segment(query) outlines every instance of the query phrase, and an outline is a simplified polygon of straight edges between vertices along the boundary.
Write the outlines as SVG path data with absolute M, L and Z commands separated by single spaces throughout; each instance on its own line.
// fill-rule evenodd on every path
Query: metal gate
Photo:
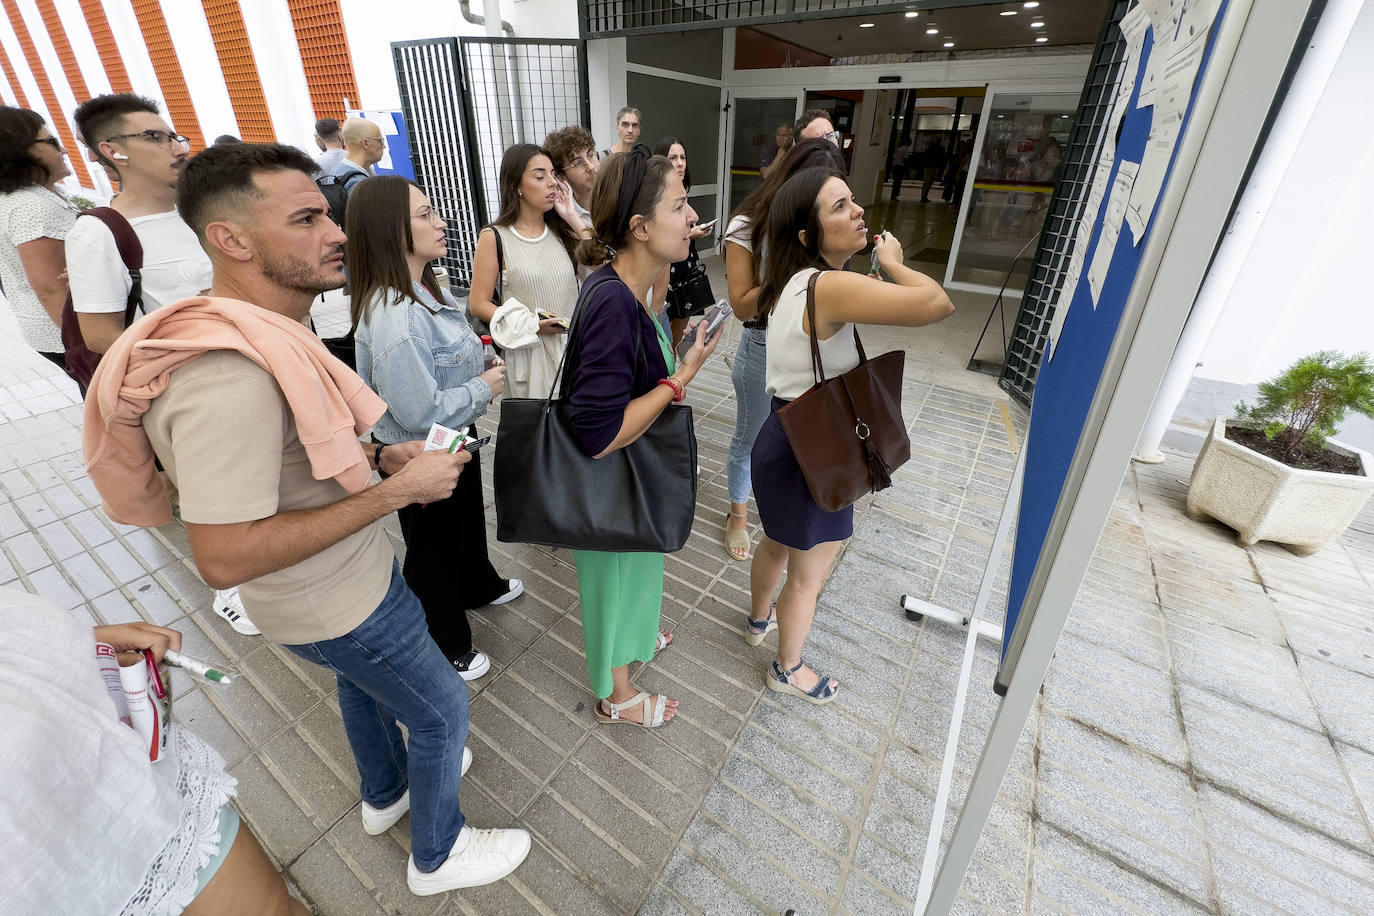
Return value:
M 569 125 L 590 125 L 585 49 L 583 41 L 488 38 L 441 38 L 392 43 L 392 51 L 417 181 L 448 223 L 449 253 L 440 261 L 456 285 L 470 287 L 478 232 L 499 211 L 499 165 L 504 149 L 517 142 L 541 144 L 548 132 Z
M 590 126 L 585 47 L 582 41 L 508 38 L 461 38 L 465 94 L 464 99 L 483 199 L 485 223 L 493 220 L 499 212 L 499 165 L 505 149 L 520 142 L 541 145 L 549 132 L 570 125 Z

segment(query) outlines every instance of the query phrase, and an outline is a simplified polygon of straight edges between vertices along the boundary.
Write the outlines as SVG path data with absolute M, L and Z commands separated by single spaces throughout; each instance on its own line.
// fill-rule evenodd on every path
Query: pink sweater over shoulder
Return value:
M 89 475 L 101 495 L 104 511 L 114 522 L 145 527 L 164 524 L 172 518 L 168 494 L 155 469 L 153 451 L 141 421 L 152 401 L 167 389 L 170 373 L 212 350 L 233 349 L 253 360 L 273 376 L 285 396 L 316 479 L 335 478 L 350 493 L 362 492 L 371 482 L 371 471 L 358 439 L 382 416 L 387 406 L 353 371 L 327 351 L 318 337 L 299 322 L 243 301 L 223 298 L 195 297 L 158 309 L 127 328 L 101 360 L 88 389 L 83 418 L 83 448 Z

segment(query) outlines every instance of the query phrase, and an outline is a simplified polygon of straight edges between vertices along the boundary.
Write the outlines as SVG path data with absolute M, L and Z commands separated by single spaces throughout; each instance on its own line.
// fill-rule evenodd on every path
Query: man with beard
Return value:
M 182 515 L 197 568 L 212 586 L 239 585 L 244 602 L 267 638 L 336 674 L 342 719 L 361 776 L 362 824 L 368 834 L 382 834 L 409 811 L 411 839 L 408 885 L 417 896 L 489 883 L 513 872 L 530 850 L 530 835 L 522 830 L 480 830 L 464 823 L 458 785 L 467 763 L 468 697 L 464 682 L 428 634 L 424 610 L 402 577 L 380 520 L 404 505 L 437 501 L 450 495 L 468 453 L 424 452 L 422 441 L 383 447 L 354 438 L 378 419 L 385 407 L 343 364 L 327 359 L 322 345 L 303 325 L 315 296 L 343 285 L 343 232 L 327 217 L 325 200 L 311 176 L 317 165 L 300 150 L 280 144 L 239 144 L 208 149 L 187 164 L 178 187 L 177 206 L 208 252 L 214 267 L 210 297 L 179 303 L 169 319 L 138 326 L 132 337 L 182 340 L 201 353 L 173 362 L 126 339 L 108 353 L 91 384 L 100 411 L 87 410 L 87 426 L 104 416 L 108 404 L 143 397 L 142 430 L 180 492 Z M 107 418 L 105 432 L 86 430 L 87 462 L 109 510 L 116 505 L 147 516 L 155 500 L 129 500 L 130 486 L 119 486 L 129 451 L 102 465 L 100 440 L 129 435 Z M 371 468 L 391 476 L 369 486 Z
M 176 185 L 190 154 L 188 140 L 174 132 L 151 99 L 123 93 L 95 97 L 81 104 L 73 114 L 78 133 L 95 160 L 119 180 L 119 191 L 109 206 L 127 221 L 143 251 L 140 271 L 141 311 L 146 314 L 163 306 L 205 292 L 211 284 L 212 264 L 191 230 L 180 217 L 175 206 Z M 121 256 L 112 229 L 98 218 L 78 219 L 66 237 L 65 248 L 70 295 L 84 342 L 91 351 L 103 354 L 124 330 L 124 314 L 134 281 Z M 211 607 L 238 633 L 254 636 L 260 632 L 245 611 L 236 588 L 216 590 Z

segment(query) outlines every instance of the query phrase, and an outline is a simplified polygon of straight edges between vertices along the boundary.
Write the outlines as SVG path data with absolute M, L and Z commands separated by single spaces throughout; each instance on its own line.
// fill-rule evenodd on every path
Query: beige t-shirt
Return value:
M 230 524 L 266 518 L 281 512 L 327 506 L 350 495 L 335 479 L 314 480 L 306 451 L 299 440 L 293 415 L 274 378 L 254 361 L 234 351 L 214 351 L 171 373 L 167 389 L 153 401 L 142 422 L 154 449 L 179 492 L 182 520 L 197 524 Z M 394 554 L 379 523 L 373 523 L 301 562 L 242 584 L 238 588 L 248 615 L 267 637 L 281 644 L 299 644 L 337 638 L 353 630 L 373 613 L 388 591 Z

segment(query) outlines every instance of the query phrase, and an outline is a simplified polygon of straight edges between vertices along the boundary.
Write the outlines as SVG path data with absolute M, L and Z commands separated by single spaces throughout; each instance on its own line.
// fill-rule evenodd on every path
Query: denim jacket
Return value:
M 357 374 L 389 405 L 387 411 L 372 429 L 377 440 L 388 443 L 425 438 L 434 422 L 456 429 L 464 429 L 487 410 L 493 391 L 479 376 L 483 371 L 482 344 L 470 326 L 465 313 L 449 295 L 441 304 L 418 282 L 412 288 L 423 306 L 405 298 L 397 304 L 395 290 L 382 291 L 369 305 L 356 331 Z

